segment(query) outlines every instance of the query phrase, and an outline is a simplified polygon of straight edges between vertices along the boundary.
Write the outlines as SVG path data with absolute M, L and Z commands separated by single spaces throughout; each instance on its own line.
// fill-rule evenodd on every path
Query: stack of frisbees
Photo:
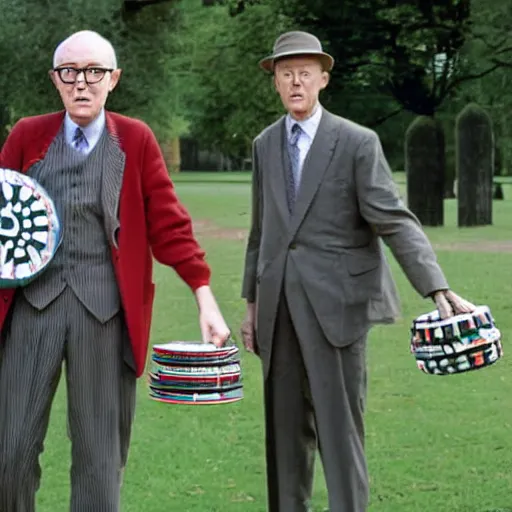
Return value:
M 459 314 L 449 318 L 441 319 L 438 310 L 420 316 L 414 320 L 411 330 L 410 348 L 419 369 L 427 374 L 442 375 L 456 374 L 491 366 L 501 358 L 503 354 L 500 331 L 496 326 L 489 306 L 479 306 L 471 313 Z
M 209 343 L 181 342 L 172 342 L 167 344 L 153 345 L 149 378 L 149 390 L 150 398 L 164 403 L 197 405 L 206 404 L 215 404 L 236 402 L 243 398 L 242 374 L 239 354 L 239 350 L 235 345 L 218 348 Z

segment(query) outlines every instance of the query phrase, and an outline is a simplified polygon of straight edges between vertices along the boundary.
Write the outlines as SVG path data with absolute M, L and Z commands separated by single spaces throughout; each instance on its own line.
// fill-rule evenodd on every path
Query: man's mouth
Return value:
M 85 103 L 91 101 L 88 98 L 80 97 L 77 98 L 76 97 L 74 101 L 80 103 Z
M 291 100 L 295 100 L 295 101 L 304 99 L 302 94 L 295 93 L 290 96 Z

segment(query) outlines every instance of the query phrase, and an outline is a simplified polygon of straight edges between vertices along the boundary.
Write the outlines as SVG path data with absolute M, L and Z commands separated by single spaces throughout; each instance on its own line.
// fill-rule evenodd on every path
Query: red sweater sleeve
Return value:
M 23 121 L 18 121 L 14 126 L 8 136 L 0 152 L 0 165 L 1 167 L 17 171 L 22 171 L 23 163 Z
M 205 254 L 194 237 L 191 218 L 185 208 L 178 199 L 172 182 L 170 178 L 159 146 L 151 130 L 146 127 L 142 174 L 142 186 L 145 203 L 146 218 L 149 241 L 154 256 L 160 263 L 173 267 L 178 274 L 189 286 L 193 290 L 201 286 L 209 284 L 211 272 L 209 267 L 205 260 Z

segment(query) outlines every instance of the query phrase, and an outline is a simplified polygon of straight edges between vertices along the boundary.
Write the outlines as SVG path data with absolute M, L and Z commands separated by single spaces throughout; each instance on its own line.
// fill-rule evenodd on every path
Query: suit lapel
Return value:
M 274 196 L 275 203 L 286 224 L 288 224 L 290 216 L 288 208 L 287 188 L 286 175 L 289 164 L 289 159 L 287 149 L 287 140 L 286 133 L 285 118 L 284 118 L 274 126 L 275 134 L 269 137 L 269 143 L 268 154 L 271 155 L 270 160 L 270 166 L 271 172 L 269 173 L 270 191 Z
M 101 199 L 104 216 L 104 224 L 106 232 L 110 242 L 116 247 L 118 247 L 116 237 L 117 231 L 120 227 L 118 215 L 120 195 L 125 165 L 126 157 L 120 146 L 117 136 L 111 133 L 107 133 L 105 144 L 105 156 L 102 176 Z
M 321 120 L 315 136 L 307 155 L 303 165 L 301 181 L 293 212 L 291 219 L 290 230 L 290 237 L 294 236 L 300 225 L 321 183 L 323 177 L 332 159 L 335 147 L 338 141 L 338 132 L 336 124 L 332 115 L 323 109 Z

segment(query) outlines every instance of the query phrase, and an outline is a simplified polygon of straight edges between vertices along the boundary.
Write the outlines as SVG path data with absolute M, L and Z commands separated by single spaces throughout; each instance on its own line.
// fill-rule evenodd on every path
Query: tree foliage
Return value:
M 399 2 L 392 0 L 348 0 L 341 4 L 333 0 L 294 0 L 282 5 L 299 25 L 320 35 L 338 62 L 337 70 L 332 77 L 336 84 L 355 81 L 362 87 L 377 87 L 391 95 L 401 107 L 420 115 L 432 115 L 449 92 L 451 85 L 450 79 L 456 71 L 457 55 L 465 41 L 469 17 L 469 0 L 444 0 L 430 1 L 406 0 Z
M 498 0 L 286 0 L 101 0 L 85 3 L 74 0 L 0 0 L 0 57 L 4 66 L 0 79 L 0 120 L 10 116 L 12 121 L 22 116 L 59 108 L 60 102 L 47 75 L 55 45 L 72 32 L 84 28 L 96 30 L 112 40 L 117 50 L 123 75 L 120 85 L 109 100 L 109 107 L 149 122 L 163 141 L 187 131 L 205 148 L 214 148 L 230 156 L 248 156 L 253 136 L 283 113 L 283 109 L 270 78 L 258 66 L 258 61 L 270 52 L 277 34 L 289 29 L 306 29 L 318 35 L 325 49 L 335 57 L 336 63 L 329 86 L 321 95 L 321 101 L 329 110 L 377 129 L 393 166 L 403 168 L 403 134 L 415 114 L 434 115 L 448 126 L 466 103 L 473 101 L 488 109 L 493 119 L 497 148 L 505 169 L 511 167 L 512 151 L 512 91 L 509 86 L 512 51 L 509 35 L 512 24 L 512 3 Z M 449 162 L 454 160 L 453 130 L 450 126 L 448 136 Z M 449 164 L 446 176 L 453 173 L 454 165 Z
M 256 5 L 242 16 L 229 17 L 229 5 L 214 6 L 200 10 L 195 9 L 199 3 L 190 0 L 182 5 L 185 29 L 182 34 L 180 59 L 173 62 L 173 67 L 180 75 L 180 91 L 191 126 L 191 134 L 208 147 L 216 148 L 229 155 L 243 157 L 249 155 L 253 138 L 257 133 L 281 114 L 280 101 L 273 87 L 272 79 L 259 68 L 258 61 L 271 49 L 275 36 L 288 27 L 287 18 L 276 16 L 270 5 Z
M 184 12 L 185 24 L 182 49 L 188 48 L 191 53 L 190 60 L 181 52 L 180 63 L 174 61 L 172 65 L 184 75 L 180 88 L 184 93 L 193 135 L 209 147 L 214 147 L 231 154 L 248 153 L 252 139 L 262 128 L 277 119 L 283 111 L 280 101 L 274 90 L 271 77 L 264 74 L 258 66 L 258 61 L 271 52 L 276 37 L 285 30 L 300 28 L 294 20 L 281 10 L 282 4 L 274 0 L 226 0 L 219 2 L 207 2 L 207 8 L 197 9 L 200 0 L 181 2 Z M 335 112 L 371 126 L 379 125 L 396 106 L 392 97 L 377 90 L 363 89 L 358 82 L 345 80 L 341 83 L 334 80 L 322 94 L 321 102 Z M 388 130 L 382 133 L 383 145 L 403 161 L 403 150 L 396 147 L 396 141 Z M 401 132 L 407 122 L 401 117 L 389 123 Z
M 49 2 L 38 0 L 0 0 L 0 55 L 3 65 L 3 72 L 0 76 L 1 101 L 9 110 L 12 121 L 24 116 L 61 108 L 60 101 L 48 77 L 48 71 L 51 67 L 53 52 L 58 43 L 75 31 L 86 29 L 95 30 L 110 39 L 117 51 L 119 65 L 123 70 L 123 75 L 119 86 L 109 99 L 109 107 L 123 113 L 141 118 L 148 122 L 162 138 L 172 133 L 174 114 L 167 97 L 173 86 L 172 72 L 166 64 L 169 57 L 173 55 L 173 34 L 179 21 L 175 2 L 167 2 L 138 9 L 128 8 L 118 0 L 96 0 L 92 2 L 83 2 L 79 0 L 56 0 Z
M 465 82 L 485 76 L 501 66 L 510 65 L 511 47 L 508 43 L 511 6 L 498 0 L 491 1 L 500 5 L 496 10 L 484 0 L 394 0 L 346 0 L 341 3 L 336 0 L 290 0 L 283 2 L 276 0 L 259 0 L 264 3 L 273 3 L 276 11 L 289 17 L 295 25 L 311 31 L 320 37 L 326 49 L 335 57 L 337 64 L 332 76 L 333 87 L 327 95 L 327 104 L 335 110 L 340 98 L 338 91 L 345 89 L 348 85 L 362 89 L 377 89 L 391 95 L 400 107 L 419 115 L 433 115 L 443 102 Z M 467 48 L 478 43 L 482 51 L 477 66 L 468 67 L 464 56 Z M 237 5 L 237 12 L 247 10 L 254 1 L 231 0 L 231 5 Z
M 509 84 L 512 74 L 512 45 L 510 41 L 510 29 L 512 25 L 512 3 L 496 0 L 473 0 L 472 9 L 472 29 L 474 37 L 470 44 L 465 48 L 464 57 L 464 64 L 467 70 L 475 74 L 482 74 L 481 79 L 465 82 L 454 97 L 455 110 L 459 111 L 469 103 L 474 102 L 485 108 L 489 113 L 493 121 L 495 140 L 495 173 L 500 174 L 512 171 L 512 89 Z M 490 73 L 483 73 L 488 69 L 496 68 Z

